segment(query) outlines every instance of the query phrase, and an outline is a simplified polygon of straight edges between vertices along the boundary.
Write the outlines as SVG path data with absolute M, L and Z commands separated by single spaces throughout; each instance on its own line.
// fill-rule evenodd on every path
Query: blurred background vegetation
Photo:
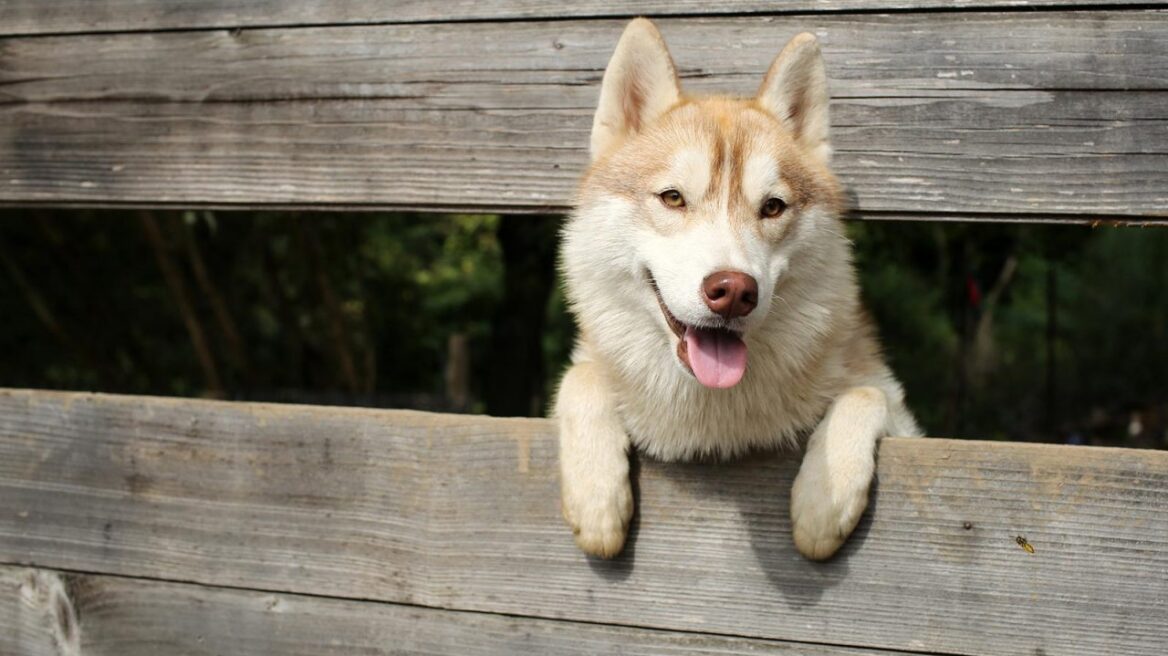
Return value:
M 188 211 L 7 210 L 0 232 L 0 386 L 412 408 L 511 415 L 541 415 L 570 352 L 574 331 L 555 278 L 558 217 Z M 907 388 L 910 405 L 931 435 L 1168 448 L 1168 231 L 1160 229 L 993 224 L 854 222 L 850 224 L 867 304 L 878 323 L 890 361 Z

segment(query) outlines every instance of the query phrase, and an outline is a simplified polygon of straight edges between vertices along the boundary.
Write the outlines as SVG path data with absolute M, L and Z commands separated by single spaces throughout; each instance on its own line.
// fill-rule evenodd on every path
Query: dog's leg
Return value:
M 885 433 L 888 416 L 888 405 L 885 393 L 874 387 L 856 387 L 848 390 L 835 400 L 828 412 L 809 439 L 803 461 L 792 488 L 791 505 L 792 532 L 797 549 L 806 557 L 815 560 L 823 560 L 834 554 L 854 529 L 867 504 L 869 488 L 874 475 L 876 442 Z
M 557 396 L 555 412 L 560 430 L 561 505 L 564 517 L 573 530 L 577 544 L 586 553 L 607 558 L 617 555 L 624 545 L 628 524 L 633 512 L 633 500 L 629 478 L 629 438 L 620 423 L 611 397 L 612 393 L 598 365 L 590 362 L 580 362 L 572 366 L 564 377 Z

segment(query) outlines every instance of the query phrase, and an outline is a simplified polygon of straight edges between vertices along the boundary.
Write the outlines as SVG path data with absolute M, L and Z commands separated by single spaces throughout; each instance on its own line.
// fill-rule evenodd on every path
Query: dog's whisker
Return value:
M 854 243 L 853 240 L 843 233 L 826 227 L 821 227 L 821 230 L 826 233 L 840 238 L 846 241 L 849 245 Z

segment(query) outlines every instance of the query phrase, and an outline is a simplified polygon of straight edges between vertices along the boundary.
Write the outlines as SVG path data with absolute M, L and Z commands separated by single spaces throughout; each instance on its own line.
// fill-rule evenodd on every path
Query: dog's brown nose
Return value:
M 727 320 L 748 315 L 756 307 L 758 300 L 758 288 L 756 280 L 751 276 L 741 272 L 724 270 L 712 273 L 703 280 L 702 288 L 705 304 L 713 311 Z

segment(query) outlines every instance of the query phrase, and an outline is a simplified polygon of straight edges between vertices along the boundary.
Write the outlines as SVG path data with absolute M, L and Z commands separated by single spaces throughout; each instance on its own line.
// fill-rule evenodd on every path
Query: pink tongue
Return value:
M 711 388 L 730 388 L 737 384 L 744 374 L 747 360 L 746 346 L 741 339 L 727 331 L 703 329 L 687 326 L 684 335 L 690 367 L 700 383 Z

